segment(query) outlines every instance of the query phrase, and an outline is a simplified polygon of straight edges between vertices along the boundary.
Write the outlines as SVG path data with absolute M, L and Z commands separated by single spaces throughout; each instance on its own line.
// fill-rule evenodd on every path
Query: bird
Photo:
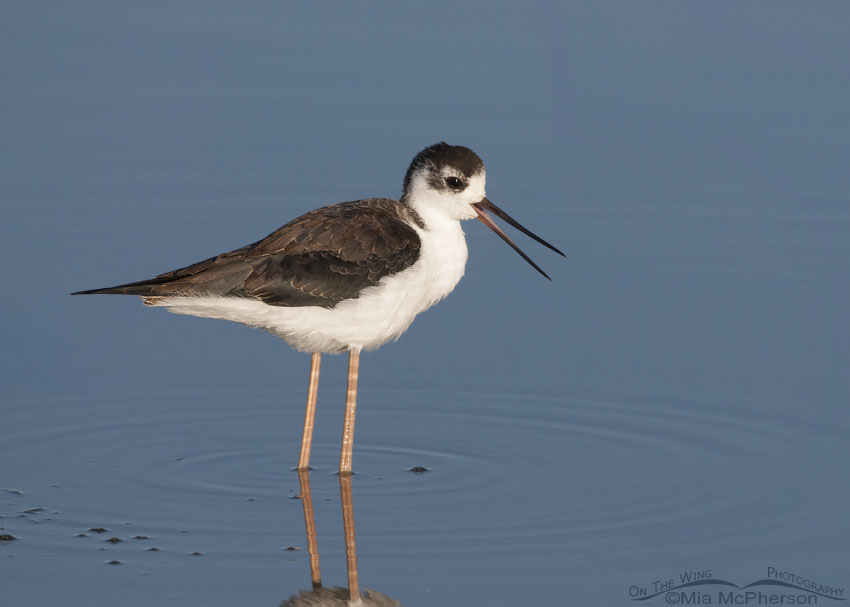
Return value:
M 500 237 L 545 278 L 552 279 L 514 243 L 494 221 L 494 215 L 563 257 L 564 253 L 520 224 L 486 197 L 486 171 L 482 159 L 469 148 L 440 142 L 423 149 L 414 157 L 404 177 L 401 199 L 369 198 L 325 206 L 298 217 L 257 242 L 142 281 L 76 292 L 71 295 L 120 294 L 141 296 L 147 306 L 162 307 L 174 313 L 229 320 L 273 333 L 296 350 L 312 354 L 298 470 L 308 469 L 310 457 L 322 354 L 349 353 L 348 374 L 339 473 L 351 474 L 360 354 L 398 338 L 411 324 L 415 317 L 447 296 L 462 278 L 469 253 L 460 221 L 477 218 Z

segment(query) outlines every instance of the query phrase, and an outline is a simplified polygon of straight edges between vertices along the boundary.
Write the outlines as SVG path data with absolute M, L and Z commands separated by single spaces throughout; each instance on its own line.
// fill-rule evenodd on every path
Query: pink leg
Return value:
M 352 459 L 356 405 L 357 384 L 358 380 L 360 350 L 349 350 L 349 358 L 348 379 L 345 410 L 343 435 L 339 470 L 340 474 L 350 474 Z
M 321 352 L 316 352 L 312 354 L 308 394 L 300 455 L 298 467 L 299 470 L 307 470 L 309 467 L 309 463 L 316 407 L 321 359 Z

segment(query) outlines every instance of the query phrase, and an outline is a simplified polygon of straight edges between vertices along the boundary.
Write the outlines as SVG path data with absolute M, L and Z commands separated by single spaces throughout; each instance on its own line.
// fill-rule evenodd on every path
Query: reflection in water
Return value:
M 359 588 L 354 521 L 350 474 L 340 474 L 339 477 L 347 560 L 348 588 L 338 587 L 327 588 L 322 585 L 314 514 L 308 470 L 299 470 L 298 474 L 306 528 L 312 589 L 302 591 L 281 603 L 281 607 L 333 607 L 350 606 L 399 607 L 402 603 L 375 591 L 366 589 L 361 593 Z

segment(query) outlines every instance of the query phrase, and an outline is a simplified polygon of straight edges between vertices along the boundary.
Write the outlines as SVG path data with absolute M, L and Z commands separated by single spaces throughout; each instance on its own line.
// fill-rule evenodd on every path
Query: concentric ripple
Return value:
M 777 442 L 794 446 L 801 428 L 785 419 L 746 418 L 731 408 L 695 403 L 643 403 L 617 399 L 429 391 L 385 391 L 361 394 L 355 453 L 355 499 L 359 531 L 379 554 L 474 553 L 498 546 L 539 550 L 567 545 L 588 552 L 628 548 L 629 537 L 675 527 L 678 538 L 711 543 L 718 527 L 739 537 L 767 526 L 783 524 L 805 513 L 773 506 L 770 519 L 739 516 L 756 508 L 758 501 L 780 495 L 782 485 L 756 476 L 752 471 L 781 464 Z M 193 531 L 196 543 L 230 554 L 249 553 L 278 524 L 294 535 L 299 523 L 298 478 L 292 470 L 300 440 L 301 402 L 283 402 L 277 393 L 225 395 L 184 393 L 19 404 L 10 410 L 17 431 L 0 438 L 0 455 L 23 462 L 43 462 L 38 475 L 18 479 L 19 489 L 39 495 L 37 503 L 8 493 L 2 507 L 5 522 L 21 519 L 42 524 L 44 534 L 20 530 L 43 547 L 54 543 L 58 527 L 65 538 L 98 526 L 131 528 L 145 535 L 166 536 L 179 545 L 180 532 Z M 321 401 L 314 442 L 312 479 L 314 499 L 319 503 L 337 503 L 336 466 L 341 408 Z M 14 518 L 28 506 L 44 509 Z

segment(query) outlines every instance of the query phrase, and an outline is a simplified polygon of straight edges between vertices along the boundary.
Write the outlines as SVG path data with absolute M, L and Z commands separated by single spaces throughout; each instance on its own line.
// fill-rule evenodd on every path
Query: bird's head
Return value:
M 545 277 L 550 277 L 510 240 L 495 222 L 488 211 L 499 217 L 535 240 L 563 256 L 562 252 L 525 228 L 486 198 L 486 175 L 483 162 L 471 149 L 461 146 L 454 146 L 442 142 L 424 149 L 415 156 L 405 176 L 402 200 L 417 212 L 423 219 L 426 225 L 447 221 L 455 221 L 477 218 L 497 234 Z
M 415 156 L 405 176 L 402 200 L 426 216 L 441 215 L 450 220 L 470 219 L 476 217 L 476 212 L 471 205 L 485 198 L 485 189 L 486 175 L 483 162 L 480 157 L 468 148 L 460 146 L 452 146 L 442 142 L 424 149 Z

